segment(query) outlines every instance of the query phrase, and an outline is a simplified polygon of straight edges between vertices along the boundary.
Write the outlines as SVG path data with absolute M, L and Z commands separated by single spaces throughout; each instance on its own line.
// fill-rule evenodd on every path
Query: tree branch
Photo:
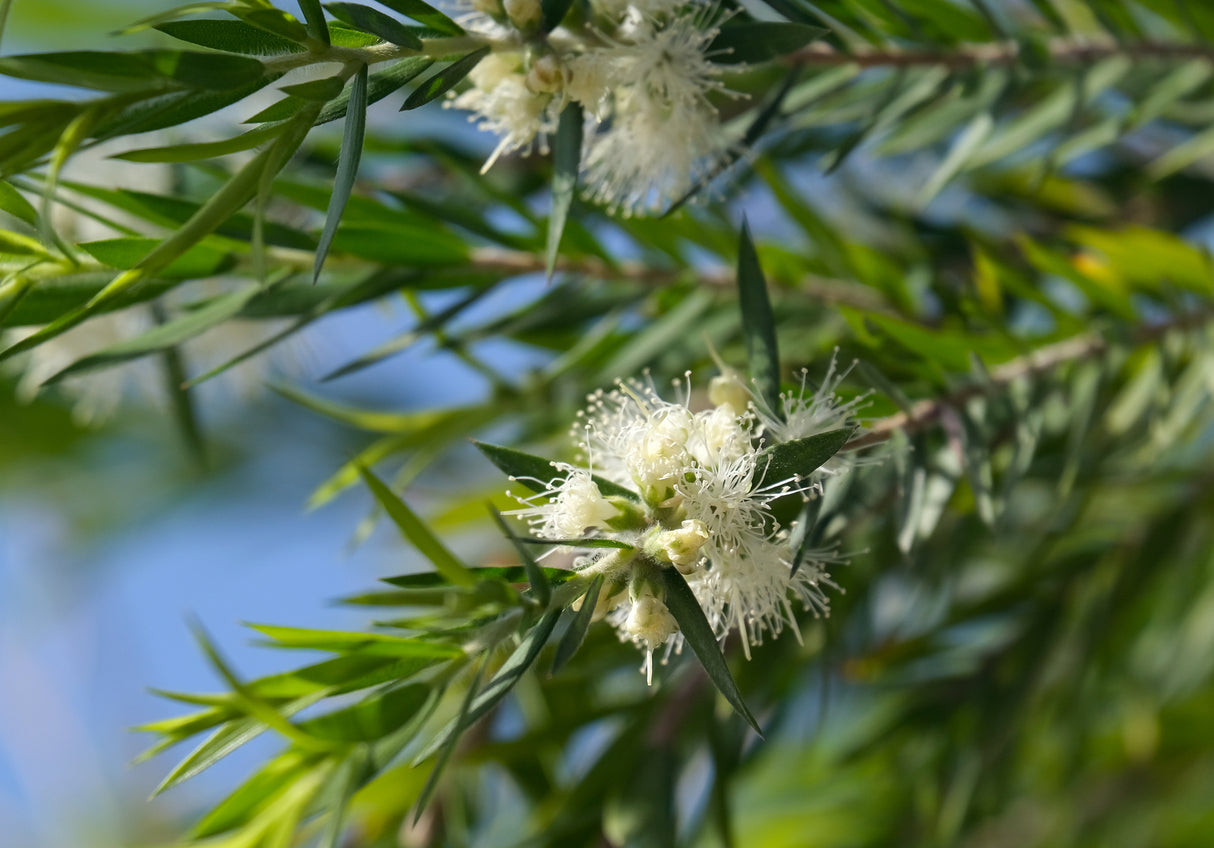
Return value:
M 1066 363 L 1094 358 L 1106 352 L 1111 346 L 1109 341 L 1097 333 L 1086 333 L 1039 349 L 1029 354 L 1009 361 L 991 370 L 989 381 L 969 384 L 941 398 L 921 400 L 913 404 L 909 409 L 881 419 L 868 426 L 864 434 L 845 445 L 841 450 L 857 450 L 885 442 L 897 431 L 912 433 L 925 429 L 939 420 L 944 414 L 961 406 L 969 400 L 1006 386 L 1019 378 L 1038 375 Z M 1171 331 L 1196 328 L 1214 320 L 1214 307 L 1207 307 L 1160 323 L 1142 327 L 1132 336 L 1131 343 L 1135 345 L 1147 344 L 1158 340 Z
M 801 67 L 857 65 L 862 68 L 886 67 L 942 66 L 957 70 L 980 67 L 1009 66 L 1022 62 L 1023 46 L 1014 40 L 979 44 L 969 44 L 947 49 L 903 49 L 895 47 L 862 47 L 847 53 L 824 43 L 815 43 L 787 57 L 786 62 Z M 1087 65 L 1113 56 L 1123 56 L 1134 60 L 1157 59 L 1175 61 L 1202 59 L 1214 62 L 1214 45 L 1206 44 L 1148 40 L 1120 44 L 1110 39 L 1087 39 L 1080 41 L 1068 38 L 1050 41 L 1043 44 L 1049 59 L 1057 63 Z

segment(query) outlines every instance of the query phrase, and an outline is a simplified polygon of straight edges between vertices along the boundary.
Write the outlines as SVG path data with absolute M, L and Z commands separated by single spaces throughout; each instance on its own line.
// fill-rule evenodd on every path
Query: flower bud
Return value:
M 554 56 L 550 54 L 541 57 L 535 61 L 527 75 L 526 82 L 529 89 L 536 93 L 554 93 L 561 90 L 563 83 L 563 74 L 559 60 Z
M 684 520 L 680 529 L 662 532 L 655 539 L 658 550 L 658 556 L 669 561 L 683 574 L 690 574 L 701 559 L 699 551 L 707 541 L 710 535 L 704 522 L 699 520 Z
M 674 633 L 678 631 L 678 624 L 667 608 L 663 601 L 649 594 L 645 594 L 635 600 L 622 627 L 623 633 L 637 645 L 651 651 L 663 644 Z
M 751 396 L 749 391 L 740 373 L 732 368 L 728 368 L 721 374 L 712 378 L 709 385 L 708 394 L 710 401 L 717 406 L 723 406 L 727 405 L 733 407 L 735 414 L 740 414 L 747 409 Z
M 503 0 L 503 7 L 511 22 L 519 29 L 525 31 L 533 29 L 542 22 L 543 14 L 540 0 Z

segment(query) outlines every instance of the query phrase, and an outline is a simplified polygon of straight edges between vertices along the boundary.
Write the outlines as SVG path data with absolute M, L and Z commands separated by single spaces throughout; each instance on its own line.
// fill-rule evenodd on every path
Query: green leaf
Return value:
M 265 765 L 208 813 L 190 830 L 193 839 L 204 839 L 242 825 L 281 796 L 286 789 L 306 771 L 310 765 L 306 757 L 298 751 L 288 750 Z
M 434 566 L 441 575 L 453 585 L 470 586 L 475 584 L 475 578 L 463 563 L 454 556 L 433 534 L 421 519 L 381 481 L 363 466 L 359 471 L 364 481 L 375 497 L 404 535 Z
M 37 226 L 38 220 L 37 212 L 29 201 L 7 181 L 0 180 L 0 210 L 5 212 L 32 226 Z
M 260 8 L 249 8 L 240 0 L 241 5 L 227 8 L 230 13 L 253 25 L 297 43 L 305 43 L 309 36 L 308 28 L 293 16 L 281 10 L 270 7 L 266 4 Z
M 541 9 L 543 16 L 543 31 L 546 33 L 550 32 L 560 25 L 573 4 L 573 0 L 541 0 Z
M 363 64 L 354 77 L 334 186 L 327 211 L 325 224 L 316 253 L 313 271 L 313 283 L 317 281 L 344 210 L 351 194 L 361 157 L 366 123 L 368 67 Z
M 994 127 L 994 120 L 990 112 L 984 111 L 977 114 L 957 136 L 949 150 L 932 175 L 919 193 L 917 201 L 920 206 L 926 206 L 950 180 L 965 168 L 970 159 L 987 139 Z
M 111 158 L 134 162 L 157 163 L 176 163 L 215 158 L 237 152 L 248 150 L 276 137 L 285 128 L 279 124 L 267 124 L 235 137 L 218 141 L 172 145 L 161 147 L 136 149 L 115 155 Z
M 461 650 L 446 644 L 382 633 L 371 632 L 326 630 L 257 624 L 248 624 L 254 629 L 271 639 L 275 647 L 294 649 L 319 650 L 346 653 L 355 652 L 424 661 L 427 665 L 462 656 Z
M 0 230 L 0 255 L 17 256 L 34 256 L 47 259 L 55 258 L 53 254 L 36 239 L 17 233 Z
M 594 577 L 582 599 L 580 608 L 574 613 L 568 627 L 557 646 L 551 666 L 551 673 L 555 674 L 574 656 L 583 642 L 593 618 L 600 592 L 604 583 L 604 576 L 600 574 Z
M 470 71 L 491 51 L 491 47 L 486 46 L 466 55 L 428 77 L 409 95 L 401 109 L 403 111 L 415 109 L 441 96 L 465 78 Z
M 82 243 L 77 245 L 103 264 L 112 268 L 125 271 L 138 267 L 160 243 L 159 239 L 130 236 Z M 200 244 L 187 249 L 171 262 L 157 271 L 157 276 L 172 279 L 191 279 L 212 276 L 232 267 L 234 259 L 230 253 L 205 244 Z
M 481 680 L 492 653 L 487 651 L 482 660 L 463 700 L 460 709 L 453 722 L 455 730 L 445 739 L 438 757 L 419 795 L 415 805 L 414 824 L 416 825 L 430 798 L 437 787 L 439 779 L 453 753 L 459 738 L 465 728 L 476 720 L 470 717 L 474 700 L 479 693 Z
M 826 35 L 829 31 L 823 28 L 802 23 L 753 21 L 727 22 L 705 51 L 713 62 L 720 64 L 757 64 L 768 61 L 798 50 Z
M 686 642 L 690 646 L 710 679 L 734 709 L 761 737 L 762 733 L 755 719 L 747 707 L 730 672 L 715 634 L 694 594 L 682 576 L 674 567 L 660 569 L 659 573 L 665 590 L 665 604 L 678 624 Z
M 513 449 L 473 440 L 473 444 L 495 465 L 512 479 L 523 484 L 533 491 L 539 493 L 544 491 L 554 479 L 563 475 L 553 465 L 551 461 Z M 623 497 L 633 501 L 639 501 L 639 496 L 631 490 L 592 474 L 592 479 L 605 497 L 614 496 Z
M 332 249 L 381 264 L 416 268 L 430 266 L 459 265 L 468 259 L 468 246 L 459 237 L 438 228 L 412 227 L 396 224 L 355 224 L 348 222 L 339 228 L 333 239 Z
M 337 75 L 307 82 L 280 87 L 280 90 L 293 97 L 305 100 L 328 102 L 340 96 L 345 88 L 345 80 L 341 75 Z M 363 94 L 365 99 L 365 90 Z
M 370 75 L 368 82 L 367 104 L 375 103 L 397 90 L 431 66 L 435 60 L 422 56 L 406 58 Z M 287 97 L 262 110 L 252 117 L 245 119 L 244 123 L 254 123 L 287 120 L 297 112 L 303 101 L 302 97 Z M 341 94 L 327 103 L 315 121 L 318 126 L 346 116 L 353 84 L 346 86 Z
M 303 52 L 307 49 L 300 44 L 238 20 L 199 20 L 172 21 L 154 25 L 154 28 L 176 39 L 200 46 L 228 52 L 254 56 L 273 56 L 296 52 Z
M 154 93 L 154 89 L 170 81 L 199 89 L 222 90 L 245 85 L 266 73 L 265 66 L 256 59 L 236 55 L 170 50 L 147 50 L 135 52 L 76 51 L 0 57 L 0 73 L 19 78 L 109 91 Z
M 349 743 L 374 741 L 397 729 L 415 715 L 425 704 L 429 696 L 430 685 L 423 683 L 414 683 L 371 696 L 353 705 L 301 722 L 299 726 L 303 731 L 322 739 Z
M 563 609 L 554 609 L 545 614 L 531 629 L 489 683 L 474 698 L 462 719 L 450 722 L 412 761 L 415 765 L 427 759 L 454 737 L 458 737 L 469 726 L 492 709 L 513 687 L 534 661 L 547 642 Z
M 519 542 L 538 545 L 556 545 L 585 548 L 631 550 L 637 549 L 634 545 L 619 540 L 603 538 L 563 539 L 521 538 Z
M 51 376 L 43 385 L 53 384 L 68 376 L 111 366 L 153 353 L 170 349 L 235 316 L 261 290 L 255 286 L 217 297 L 204 306 L 187 312 L 174 320 L 163 323 L 133 338 L 117 343 L 77 360 Z
M 323 13 L 321 4 L 319 0 L 299 0 L 298 4 L 305 19 L 308 35 L 326 45 L 331 44 L 329 27 Z
M 454 36 L 463 35 L 465 31 L 447 15 L 420 0 L 378 0 L 381 4 L 390 8 L 397 12 L 421 23 L 440 33 Z
M 806 478 L 838 452 L 851 436 L 853 429 L 836 429 L 804 438 L 771 446 L 760 453 L 756 462 L 757 467 L 764 470 L 760 478 L 763 485 L 772 485 L 795 478 Z
M 490 506 L 490 512 L 501 530 L 510 540 L 521 560 L 527 576 L 528 582 L 534 590 L 536 603 L 542 608 L 546 608 L 551 598 L 551 586 L 543 570 L 519 537 L 511 529 L 497 509 Z
M 748 225 L 744 220 L 740 240 L 737 273 L 737 280 L 742 326 L 746 339 L 750 376 L 759 399 L 773 414 L 780 415 L 781 406 L 779 398 L 780 382 L 780 367 L 774 317 L 767 291 L 767 285 L 752 242 Z
M 552 205 L 549 220 L 546 251 L 546 270 L 550 281 L 553 275 L 565 224 L 576 189 L 581 154 L 584 117 L 582 108 L 577 102 L 571 102 L 562 111 L 553 145 Z
M 358 4 L 345 2 L 324 3 L 325 8 L 337 18 L 355 27 L 374 34 L 384 40 L 410 49 L 419 50 L 423 49 L 423 42 L 412 32 L 397 20 L 372 8 Z
M 371 776 L 373 767 L 368 749 L 360 746 L 355 748 L 347 758 L 343 760 L 334 772 L 325 791 L 329 803 L 321 803 L 320 807 L 328 809 L 328 817 L 317 848 L 341 848 L 345 820 L 350 803 L 355 793 Z M 424 701 L 419 710 L 425 707 Z

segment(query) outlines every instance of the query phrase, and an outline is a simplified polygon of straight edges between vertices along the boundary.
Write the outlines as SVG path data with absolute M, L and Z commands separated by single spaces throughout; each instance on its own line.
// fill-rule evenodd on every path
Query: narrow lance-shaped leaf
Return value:
M 548 483 L 560 475 L 549 460 L 513 449 L 473 440 L 473 444 L 497 467 L 512 478 L 538 493 L 544 491 Z M 619 496 L 635 501 L 639 500 L 638 495 L 630 490 L 593 474 L 592 478 L 604 496 Z
M 419 795 L 415 806 L 414 823 L 416 824 L 428 803 L 431 796 L 437 787 L 439 779 L 455 749 L 462 731 L 476 719 L 470 716 L 474 701 L 480 690 L 480 684 L 491 654 L 486 652 L 463 700 L 459 711 L 453 723 L 455 731 L 445 738 L 439 755 Z
M 460 735 L 465 729 L 495 706 L 513 687 L 532 664 L 547 642 L 563 609 L 554 609 L 545 614 L 530 630 L 493 678 L 473 701 L 462 721 L 452 721 L 413 759 L 415 765 L 427 759 L 442 747 L 454 736 Z
M 469 570 L 444 546 L 417 515 L 381 481 L 365 467 L 359 467 L 360 475 L 377 500 L 404 535 L 434 566 L 447 581 L 455 585 L 470 586 L 475 584 L 476 580 Z
M 238 20 L 220 20 L 199 19 L 167 22 L 155 25 L 154 28 L 174 38 L 196 45 L 229 52 L 255 56 L 272 56 L 295 52 L 303 52 L 306 48 L 298 43 Z
M 744 220 L 740 239 L 737 278 L 742 324 L 746 339 L 750 375 L 759 399 L 773 414 L 782 417 L 779 396 L 779 359 L 774 318 L 766 284 L 751 237 L 748 225 Z
M 193 245 L 222 224 L 254 196 L 257 186 L 266 171 L 277 172 L 305 138 L 320 107 L 316 105 L 302 111 L 275 142 L 252 159 L 170 236 L 144 257 L 137 266 L 120 274 L 82 307 L 62 315 L 35 333 L 0 352 L 0 362 L 52 338 L 81 323 L 120 295 L 164 268 Z
M 400 111 L 413 110 L 441 96 L 465 78 L 470 71 L 491 51 L 491 47 L 487 46 L 466 55 L 422 81 L 406 100 Z
M 766 21 L 747 21 L 725 24 L 706 51 L 719 64 L 757 64 L 774 59 L 802 48 L 829 33 L 826 29 L 801 23 Z
M 715 634 L 694 594 L 680 573 L 675 568 L 664 568 L 659 571 L 665 591 L 665 604 L 679 625 L 681 632 L 713 683 L 740 716 L 761 736 L 761 731 L 755 719 L 745 704 L 725 660 Z
M 375 9 L 358 4 L 345 2 L 326 3 L 324 7 L 339 19 L 359 29 L 373 34 L 386 41 L 415 50 L 421 50 L 424 44 L 417 36 L 397 20 Z
M 327 46 L 331 43 L 328 27 L 321 4 L 318 0 L 299 0 L 298 4 L 305 19 L 308 34 Z
M 564 109 L 561 114 L 553 146 L 552 206 L 549 221 L 546 250 L 546 269 L 548 277 L 551 281 L 559 251 L 561 238 L 576 189 L 581 154 L 584 118 L 582 106 L 572 101 Z
M 800 439 L 775 445 L 759 454 L 757 464 L 764 485 L 772 485 L 798 477 L 805 478 L 835 455 L 848 441 L 853 431 L 844 427 Z
M 313 283 L 319 279 L 320 272 L 340 222 L 341 217 L 352 191 L 362 153 L 366 122 L 368 66 L 362 65 L 354 77 L 337 171 L 324 227 L 316 253 L 313 275 Z
M 390 8 L 397 12 L 421 23 L 440 33 L 456 36 L 464 34 L 465 30 L 445 14 L 421 0 L 378 0 L 381 4 Z
M 601 574 L 595 576 L 582 599 L 580 608 L 573 614 L 573 618 L 558 645 L 552 662 L 551 671 L 554 674 L 568 662 L 578 650 L 583 642 L 592 621 L 604 580 Z

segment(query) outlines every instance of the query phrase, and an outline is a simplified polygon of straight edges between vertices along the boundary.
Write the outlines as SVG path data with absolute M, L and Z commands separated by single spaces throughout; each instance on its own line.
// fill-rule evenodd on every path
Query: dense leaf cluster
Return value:
M 279 393 L 366 436 L 362 450 L 311 494 L 316 506 L 361 483 L 432 570 L 387 578 L 387 588 L 348 600 L 376 611 L 365 633 L 257 626 L 272 646 L 334 655 L 290 672 L 244 681 L 202 635 L 226 692 L 164 695 L 200 709 L 143 727 L 160 736 L 151 753 L 203 736 L 163 782 L 171 788 L 268 731 L 285 747 L 193 826 L 189 840 L 239 848 L 301 844 L 733 845 L 1196 845 L 1211 832 L 1214 558 L 1210 472 L 1214 400 L 1213 273 L 1207 252 L 1214 131 L 1214 11 L 1197 0 L 817 0 L 764 0 L 763 13 L 735 8 L 713 45 L 732 94 L 714 99 L 735 141 L 704 184 L 662 218 L 613 218 L 578 198 L 582 113 L 564 111 L 551 156 L 506 159 L 482 176 L 482 156 L 457 135 L 426 137 L 368 107 L 393 96 L 406 112 L 443 98 L 494 47 L 422 0 L 299 5 L 299 19 L 262 0 L 184 6 L 138 23 L 169 38 L 157 48 L 0 57 L 0 74 L 100 93 L 0 104 L 0 270 L 0 340 L 0 359 L 16 364 L 83 324 L 125 309 L 156 310 L 151 329 L 77 358 L 50 380 L 61 387 L 147 357 L 169 368 L 187 432 L 199 432 L 189 389 L 334 312 L 379 298 L 404 297 L 417 319 L 391 341 L 326 369 L 334 381 L 426 342 L 487 379 L 492 392 L 476 405 L 415 411 L 354 408 L 288 385 Z M 397 493 L 463 439 L 510 432 L 527 449 L 481 446 L 507 474 L 544 480 L 586 392 L 648 369 L 662 376 L 746 361 L 756 394 L 773 407 L 799 366 L 815 377 L 837 347 L 852 396 L 872 390 L 864 430 L 769 456 L 772 475 L 808 474 L 840 450 L 877 457 L 805 506 L 806 544 L 853 554 L 830 620 L 810 619 L 742 664 L 731 642 L 718 643 L 677 570 L 661 570 L 667 602 L 698 662 L 675 656 L 651 690 L 636 672 L 636 651 L 592 619 L 604 580 L 536 562 L 540 547 L 498 516 L 513 564 L 463 561 L 432 527 L 493 520 L 483 501 L 508 509 L 500 478 L 454 500 L 432 524 Z M 102 187 L 68 177 L 68 160 L 95 147 L 174 175 L 173 191 Z M 273 323 L 273 331 L 200 374 L 182 345 L 237 319 Z M 501 373 L 479 347 L 497 338 L 547 351 L 547 364 L 528 374 Z M 233 107 L 248 129 L 218 141 L 187 141 L 190 122 Z M 110 236 L 76 240 L 52 215 L 61 206 L 108 225 Z M 588 4 L 551 2 L 538 38 L 583 19 Z M 524 302 L 485 319 L 476 307 L 502 291 Z M 494 804 L 503 794 L 524 811 L 522 822 Z M 341 138 L 312 129 L 342 120 Z

